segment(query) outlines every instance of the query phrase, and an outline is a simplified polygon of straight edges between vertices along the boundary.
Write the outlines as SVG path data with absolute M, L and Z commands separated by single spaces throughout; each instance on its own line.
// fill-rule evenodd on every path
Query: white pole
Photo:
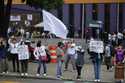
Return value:
M 117 32 L 119 32 L 119 2 L 117 5 Z
M 84 3 L 82 6 L 82 38 L 81 36 L 82 40 L 84 36 L 84 21 L 85 23 L 84 18 L 84 12 L 85 14 L 84 10 L 85 8 L 84 7 Z
M 85 12 L 84 8 L 85 10 L 85 4 L 83 4 L 82 7 L 82 37 L 81 35 L 82 43 L 82 47 L 84 47 L 83 43 L 84 45 L 83 37 L 84 39 L 84 29 L 85 29 L 84 27 L 85 23 L 84 25 L 85 19 L 84 21 L 85 15 L 84 17 L 85 13 L 84 10 Z M 86 46 L 85 45 L 85 47 L 86 47 Z

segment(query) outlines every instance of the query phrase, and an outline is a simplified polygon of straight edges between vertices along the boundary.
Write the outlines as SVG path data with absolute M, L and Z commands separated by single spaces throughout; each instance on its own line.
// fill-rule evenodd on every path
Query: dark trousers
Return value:
M 12 60 L 13 68 L 13 72 L 19 72 L 19 65 L 18 54 L 11 54 L 12 56 Z
M 76 65 L 77 75 L 77 77 L 80 77 L 81 75 L 82 66 L 80 66 Z
M 105 57 L 105 63 L 107 67 L 107 71 L 108 70 L 112 67 L 111 62 L 111 57 Z
M 21 66 L 21 72 L 23 73 L 27 73 L 28 71 L 28 60 L 27 59 L 25 60 L 20 60 Z
M 118 44 L 121 44 L 122 43 L 122 39 L 118 39 Z

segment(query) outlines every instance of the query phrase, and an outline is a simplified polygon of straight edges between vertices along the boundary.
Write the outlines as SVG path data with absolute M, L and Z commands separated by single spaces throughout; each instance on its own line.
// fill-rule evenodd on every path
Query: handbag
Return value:
M 42 61 L 47 61 L 47 56 L 39 56 L 39 60 Z

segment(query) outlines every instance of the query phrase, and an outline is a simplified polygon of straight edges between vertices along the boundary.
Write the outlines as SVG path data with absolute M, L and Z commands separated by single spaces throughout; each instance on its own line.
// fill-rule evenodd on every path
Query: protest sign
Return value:
M 94 40 L 90 41 L 89 46 L 89 48 L 90 52 L 103 53 L 104 51 L 104 46 L 103 41 L 99 41 Z

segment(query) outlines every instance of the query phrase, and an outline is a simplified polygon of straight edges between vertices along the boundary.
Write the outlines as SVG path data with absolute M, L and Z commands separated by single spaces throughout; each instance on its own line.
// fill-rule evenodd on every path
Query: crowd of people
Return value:
M 21 36 L 27 39 L 38 38 L 55 38 L 56 36 L 48 31 L 43 31 L 43 28 L 41 27 L 32 27 L 34 26 L 30 27 L 18 26 L 20 28 L 15 27 L 18 25 L 11 27 L 8 28 L 7 34 L 8 38 L 13 35 L 20 36 Z
M 31 55 L 31 51 L 30 51 L 28 43 L 21 37 L 11 36 L 7 41 L 3 38 L 1 36 L 0 41 L 0 72 L 3 73 L 8 73 L 9 68 L 8 67 L 8 61 L 10 62 L 11 60 L 12 64 L 13 72 L 20 73 L 21 76 L 27 76 L 28 74 L 28 65 L 30 57 L 32 57 Z M 77 78 L 80 78 L 81 72 L 82 67 L 84 59 L 83 58 L 84 51 L 80 45 L 76 50 L 76 46 L 74 42 L 72 41 L 70 42 L 65 42 L 65 44 L 61 42 L 58 42 L 56 50 L 57 62 L 57 73 L 56 71 L 57 78 L 61 78 L 62 76 L 62 63 L 64 63 L 65 61 L 65 54 L 67 54 L 66 59 L 65 70 L 65 71 L 68 70 L 68 65 L 70 58 L 73 66 L 73 70 L 79 69 L 78 70 L 78 74 Z M 47 65 L 45 65 L 51 61 L 51 56 L 49 51 L 48 46 L 43 45 L 40 40 L 36 43 L 36 47 L 34 47 L 33 51 L 33 55 L 35 59 L 33 60 L 37 61 L 38 65 L 37 71 L 36 72 L 36 76 L 41 76 L 41 74 L 43 74 L 42 76 L 46 76 L 47 74 Z M 39 72 L 41 71 L 41 66 L 43 66 L 43 72 Z M 80 58 L 81 55 L 82 59 Z M 79 54 L 80 56 L 78 56 Z
M 46 46 L 39 41 L 37 42 L 35 47 L 32 50 L 32 55 L 34 56 L 31 56 L 31 51 L 29 50 L 29 46 L 27 42 L 21 37 L 11 36 L 7 41 L 3 38 L 1 36 L 0 41 L 0 72 L 3 73 L 7 73 L 9 68 L 8 69 L 7 63 L 9 61 L 7 60 L 12 61 L 13 72 L 21 73 L 19 74 L 22 76 L 28 76 L 28 65 L 30 57 L 34 57 L 35 59 L 33 60 L 37 61 L 38 67 L 36 72 L 36 76 L 46 76 L 47 74 L 47 65 L 45 65 L 51 61 L 51 56 L 49 51 L 48 46 Z M 90 56 L 90 58 L 94 66 L 95 77 L 95 81 L 100 81 L 100 74 L 101 64 L 104 60 L 108 71 L 112 71 L 113 67 L 118 64 L 121 64 L 125 62 L 125 52 L 124 47 L 122 44 L 122 43 L 124 40 L 124 35 L 118 34 L 121 35 L 119 38 L 110 37 L 110 34 L 108 40 L 104 45 L 104 52 L 102 53 L 98 53 L 90 52 L 88 49 L 88 52 Z M 69 40 L 71 41 L 59 42 L 57 44 L 56 53 L 57 59 L 56 66 L 57 64 L 56 74 L 57 78 L 62 78 L 63 74 L 63 63 L 65 63 L 64 67 L 64 71 L 66 71 L 68 70 L 68 66 L 70 59 L 73 69 L 73 70 L 77 72 L 77 79 L 81 79 L 81 74 L 82 68 L 84 65 L 84 61 L 85 52 L 86 52 L 81 45 L 76 45 L 74 40 Z M 41 65 L 43 68 L 43 72 L 41 72 Z M 21 69 L 20 67 L 21 64 Z M 118 42 L 117 40 L 118 38 Z

